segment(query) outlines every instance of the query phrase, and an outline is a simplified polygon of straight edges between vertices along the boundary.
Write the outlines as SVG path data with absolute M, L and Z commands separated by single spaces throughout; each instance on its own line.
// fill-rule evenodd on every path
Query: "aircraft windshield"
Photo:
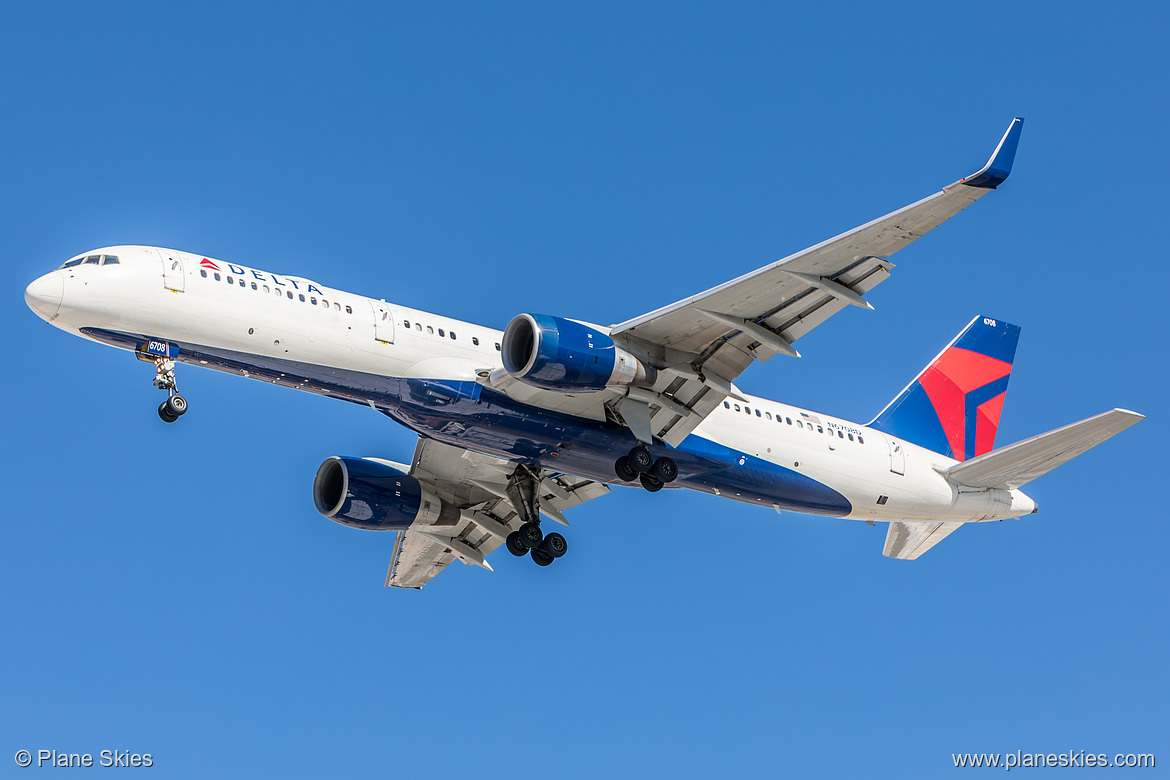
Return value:
M 58 270 L 77 266 L 83 264 L 108 265 L 119 264 L 120 262 L 118 257 L 114 255 L 96 255 L 80 256 L 66 261 Z

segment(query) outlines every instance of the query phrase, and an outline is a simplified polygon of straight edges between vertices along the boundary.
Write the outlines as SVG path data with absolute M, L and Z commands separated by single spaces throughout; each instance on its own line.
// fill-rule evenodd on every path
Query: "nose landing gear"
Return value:
M 158 406 L 158 414 L 165 423 L 173 423 L 188 410 L 188 404 L 185 398 L 178 393 L 175 375 L 175 362 L 169 358 L 159 358 L 155 359 L 156 375 L 153 381 L 155 387 L 168 392 L 168 399 Z

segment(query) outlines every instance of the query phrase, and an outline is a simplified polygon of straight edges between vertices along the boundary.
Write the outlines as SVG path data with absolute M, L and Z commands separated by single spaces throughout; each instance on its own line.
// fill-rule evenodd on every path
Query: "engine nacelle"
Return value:
M 371 460 L 333 456 L 319 466 L 313 488 L 314 502 L 319 512 L 326 517 L 344 525 L 367 530 L 402 530 L 416 522 L 427 525 L 454 525 L 460 516 L 458 508 L 436 496 L 416 479 L 388 465 Z
M 606 388 L 633 385 L 646 386 L 653 385 L 657 372 L 620 347 L 600 327 L 548 315 L 519 314 L 508 324 L 503 337 L 501 349 L 504 368 L 513 377 L 527 384 L 549 390 L 565 392 L 599 391 Z

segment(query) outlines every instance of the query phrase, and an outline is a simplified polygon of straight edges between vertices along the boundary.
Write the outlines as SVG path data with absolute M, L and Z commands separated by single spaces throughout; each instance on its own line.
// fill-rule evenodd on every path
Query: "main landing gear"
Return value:
M 567 552 L 567 542 L 561 534 L 555 532 L 544 534 L 541 529 L 538 502 L 541 471 L 521 463 L 510 477 L 506 492 L 512 504 L 524 522 L 518 530 L 511 533 L 506 537 L 505 544 L 510 553 L 518 557 L 529 555 L 537 565 L 547 566 Z
M 615 471 L 619 479 L 628 482 L 639 481 L 646 490 L 653 492 L 660 490 L 668 483 L 672 482 L 678 477 L 678 469 L 673 459 L 665 456 L 655 459 L 645 445 L 639 443 L 627 455 L 619 457 L 615 463 Z
M 175 365 L 174 361 L 168 358 L 159 358 L 154 361 L 156 368 L 156 376 L 153 382 L 154 386 L 168 392 L 168 399 L 158 406 L 158 415 L 165 423 L 173 423 L 188 410 L 188 404 L 185 398 L 178 393 L 174 369 Z

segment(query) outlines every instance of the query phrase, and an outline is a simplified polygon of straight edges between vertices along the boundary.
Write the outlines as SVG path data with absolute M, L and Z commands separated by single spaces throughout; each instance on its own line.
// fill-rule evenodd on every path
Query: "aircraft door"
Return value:
M 902 443 L 887 436 L 884 436 L 888 444 L 890 456 L 890 471 L 895 474 L 904 475 L 905 471 L 905 453 Z
M 392 344 L 394 340 L 394 321 L 393 314 L 388 304 L 383 301 L 375 301 L 371 300 L 375 321 L 374 335 L 376 340 L 388 344 Z
M 184 292 L 184 266 L 181 254 L 172 250 L 160 249 L 159 253 L 162 258 L 164 287 L 173 291 Z

